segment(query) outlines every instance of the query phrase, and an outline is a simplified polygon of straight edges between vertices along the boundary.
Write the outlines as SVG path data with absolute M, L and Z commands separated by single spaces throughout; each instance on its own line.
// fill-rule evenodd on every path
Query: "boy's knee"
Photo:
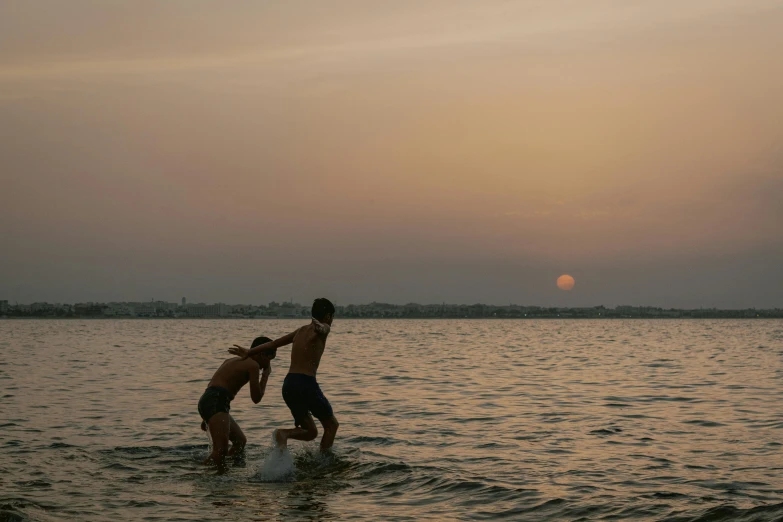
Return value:
M 324 427 L 326 429 L 324 430 L 334 431 L 336 432 L 339 427 L 339 423 L 335 416 L 328 420 Z
M 307 428 L 306 438 L 307 436 L 306 441 L 311 441 L 318 437 L 318 432 L 317 428 L 313 427 L 308 429 Z
M 232 441 L 235 446 L 242 446 L 242 447 L 246 445 L 247 441 L 246 437 L 243 435 L 239 435 L 241 436 L 236 436 L 233 441 Z

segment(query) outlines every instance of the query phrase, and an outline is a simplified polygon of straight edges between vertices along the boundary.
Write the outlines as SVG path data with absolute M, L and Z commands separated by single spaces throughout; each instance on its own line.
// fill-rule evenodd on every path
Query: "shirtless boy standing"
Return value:
M 237 345 L 229 349 L 230 353 L 246 358 L 255 356 L 263 351 L 292 344 L 291 365 L 283 384 L 282 395 L 292 414 L 296 428 L 276 430 L 274 434 L 275 441 L 281 450 L 286 447 L 288 439 L 311 441 L 317 437 L 318 432 L 311 414 L 317 418 L 323 426 L 324 432 L 320 445 L 321 451 L 325 451 L 332 447 L 339 424 L 333 413 L 332 407 L 321 390 L 316 380 L 316 375 L 333 319 L 335 310 L 334 306 L 328 299 L 320 298 L 314 301 L 312 308 L 312 322 L 281 338 L 255 347 L 249 350 Z
M 225 456 L 240 453 L 246 444 L 246 438 L 238 425 L 229 414 L 230 403 L 242 387 L 249 382 L 251 399 L 256 405 L 262 399 L 271 370 L 270 361 L 276 357 L 276 349 L 257 351 L 252 358 L 232 358 L 223 362 L 210 381 L 198 404 L 198 410 L 203 420 L 202 429 L 206 430 L 207 426 L 212 440 L 213 450 L 204 463 L 216 463 L 220 472 L 225 471 Z M 250 346 L 255 347 L 272 341 L 266 337 L 257 337 Z M 229 440 L 233 446 L 228 450 Z

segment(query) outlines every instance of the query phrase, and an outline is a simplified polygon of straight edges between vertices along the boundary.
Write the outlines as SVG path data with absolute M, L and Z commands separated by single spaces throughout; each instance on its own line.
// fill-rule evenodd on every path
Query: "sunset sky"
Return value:
M 187 300 L 253 304 L 290 299 L 306 303 L 323 294 L 337 302 L 442 302 L 582 306 L 628 304 L 673 307 L 783 307 L 783 3 L 779 0 L 488 0 L 340 1 L 134 2 L 6 0 L 0 3 L 0 296 L 11 301 Z M 575 288 L 565 293 L 554 284 L 564 272 L 576 278 Z

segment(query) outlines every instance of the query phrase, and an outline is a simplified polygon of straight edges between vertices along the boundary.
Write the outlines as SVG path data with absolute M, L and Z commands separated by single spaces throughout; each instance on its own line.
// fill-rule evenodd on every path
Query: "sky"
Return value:
M 258 304 L 291 299 L 305 303 L 324 295 L 339 304 L 372 302 L 483 303 L 553 306 L 783 307 L 783 3 L 779 0 L 461 0 L 208 1 L 135 2 L 7 0 L 0 7 L 0 298 L 14 302 L 141 301 L 155 299 Z M 575 277 L 574 290 L 558 290 L 555 279 L 563 273 Z

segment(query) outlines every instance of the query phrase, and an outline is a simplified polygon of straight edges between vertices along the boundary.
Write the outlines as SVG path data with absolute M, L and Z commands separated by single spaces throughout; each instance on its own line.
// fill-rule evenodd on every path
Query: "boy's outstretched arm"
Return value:
M 259 345 L 249 350 L 238 345 L 235 345 L 228 349 L 229 353 L 243 358 L 244 359 L 254 356 L 262 352 L 270 349 L 277 348 L 293 343 L 294 337 L 298 330 L 272 341 Z

